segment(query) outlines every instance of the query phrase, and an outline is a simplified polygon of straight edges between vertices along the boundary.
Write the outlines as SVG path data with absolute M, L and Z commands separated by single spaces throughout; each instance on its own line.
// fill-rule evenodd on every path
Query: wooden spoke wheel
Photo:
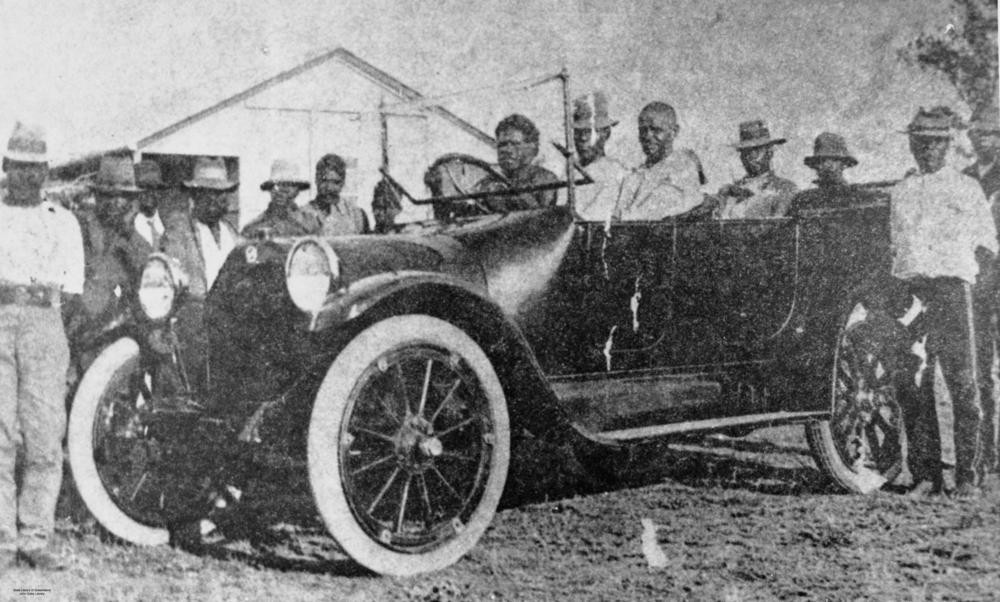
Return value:
M 859 303 L 850 312 L 838 338 L 831 385 L 832 405 L 830 419 L 811 424 L 806 428 L 809 443 L 818 464 L 838 486 L 849 491 L 868 492 L 895 478 L 902 471 L 904 431 L 902 415 L 897 398 L 895 380 L 899 359 L 898 328 L 892 319 Z
M 408 315 L 377 322 L 355 338 L 335 359 L 317 395 L 309 428 L 309 473 L 317 506 L 331 534 L 353 559 L 376 572 L 403 575 L 435 570 L 451 564 L 473 547 L 491 521 L 505 482 L 510 452 L 508 419 L 502 388 L 486 356 L 475 342 L 455 326 L 430 316 Z

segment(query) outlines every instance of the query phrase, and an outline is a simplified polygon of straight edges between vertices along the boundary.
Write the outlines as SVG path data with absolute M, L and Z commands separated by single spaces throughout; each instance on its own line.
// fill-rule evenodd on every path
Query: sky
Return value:
M 0 0 L 0 133 L 9 132 L 15 118 L 44 123 L 54 160 L 134 143 L 139 138 L 331 48 L 341 45 L 428 95 L 479 87 L 569 69 L 573 94 L 600 88 L 608 91 L 618 120 L 608 151 L 632 165 L 642 158 L 635 137 L 635 116 L 646 101 L 665 100 L 677 108 L 682 130 L 677 144 L 697 150 L 714 186 L 741 175 L 733 146 L 740 120 L 763 117 L 776 135 L 790 139 L 775 157 L 776 168 L 804 187 L 813 175 L 801 162 L 822 130 L 842 132 L 863 164 L 848 174 L 858 181 L 898 177 L 908 165 L 905 137 L 898 134 L 919 106 L 944 103 L 968 114 L 944 79 L 901 63 L 898 52 L 921 31 L 943 30 L 951 23 L 946 0 L 639 0 L 624 3 L 605 0 L 419 1 L 365 0 L 248 1 Z M 521 109 L 516 103 L 551 103 L 556 90 L 546 88 L 544 102 L 527 93 L 506 95 L 494 92 L 449 100 L 449 107 L 489 132 L 500 115 Z M 542 131 L 547 138 L 561 138 L 561 131 Z

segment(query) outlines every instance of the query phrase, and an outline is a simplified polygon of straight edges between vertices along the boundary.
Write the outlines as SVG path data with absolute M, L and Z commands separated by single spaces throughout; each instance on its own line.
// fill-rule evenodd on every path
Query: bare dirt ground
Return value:
M 282 499 L 261 514 L 269 528 L 262 534 L 233 534 L 199 556 L 167 548 L 139 548 L 102 542 L 94 531 L 63 521 L 58 538 L 72 559 L 70 569 L 59 574 L 17 569 L 0 576 L 0 599 L 29 600 L 697 600 L 1000 600 L 1000 492 L 979 499 L 958 501 L 940 497 L 916 500 L 885 491 L 866 497 L 836 494 L 825 488 L 810 458 L 799 426 L 763 430 L 741 439 L 709 437 L 686 443 L 645 447 L 622 489 L 599 491 L 550 470 L 559 455 L 540 446 L 524 452 L 540 469 L 517 471 L 502 510 L 475 549 L 455 566 L 431 575 L 402 579 L 373 576 L 345 558 L 315 520 L 306 499 Z

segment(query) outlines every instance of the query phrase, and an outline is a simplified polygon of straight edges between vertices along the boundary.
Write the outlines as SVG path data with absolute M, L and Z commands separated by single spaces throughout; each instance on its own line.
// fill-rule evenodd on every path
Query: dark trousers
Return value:
M 973 307 L 978 365 L 978 374 L 980 381 L 980 395 L 983 413 L 980 435 L 982 447 L 982 472 L 996 472 L 1000 463 L 998 456 L 998 434 L 996 425 L 998 400 L 993 374 L 993 363 L 995 354 L 1000 348 L 997 318 L 1000 314 L 1000 305 L 996 283 L 997 266 L 991 266 L 988 273 L 983 273 L 973 290 Z
M 954 443 L 956 484 L 978 483 L 981 460 L 981 431 L 982 417 L 971 290 L 971 286 L 958 278 L 942 278 L 911 280 L 911 292 L 925 304 L 926 312 L 914 333 L 918 339 L 926 335 L 927 368 L 919 391 L 903 395 L 904 417 L 909 439 L 908 455 L 911 472 L 916 480 L 939 480 L 941 469 L 947 467 L 942 455 L 942 438 Z M 953 429 L 942 432 L 933 391 L 933 378 L 936 362 L 940 364 L 944 380 L 951 397 L 953 419 Z

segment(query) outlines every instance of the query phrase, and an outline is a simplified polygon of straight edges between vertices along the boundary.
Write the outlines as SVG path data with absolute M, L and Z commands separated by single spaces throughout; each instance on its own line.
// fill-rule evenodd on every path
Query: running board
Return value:
M 812 411 L 810 412 L 779 412 L 713 419 L 682 422 L 601 432 L 598 436 L 617 441 L 629 441 L 653 438 L 676 434 L 703 431 L 721 430 L 726 428 L 755 425 L 760 427 L 799 422 L 825 418 L 829 416 L 829 411 Z

